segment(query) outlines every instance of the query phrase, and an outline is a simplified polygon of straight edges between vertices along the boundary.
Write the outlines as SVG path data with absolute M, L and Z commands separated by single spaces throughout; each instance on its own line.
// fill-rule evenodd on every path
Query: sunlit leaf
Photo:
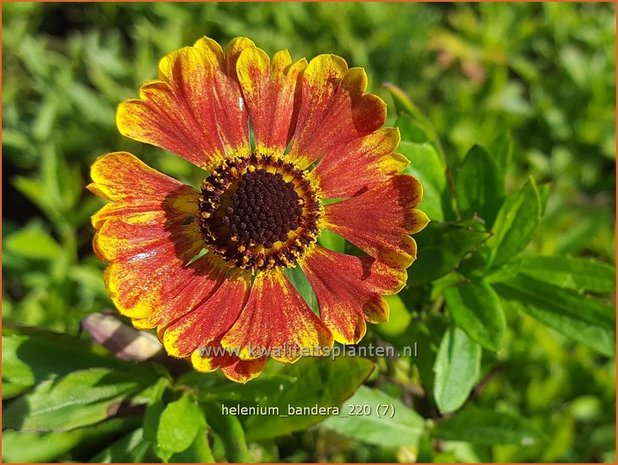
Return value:
M 206 427 L 206 423 L 200 409 L 197 404 L 191 401 L 189 395 L 183 395 L 179 399 L 168 404 L 163 410 L 159 419 L 156 436 L 156 446 L 157 454 L 166 461 L 170 459 L 174 453 L 182 452 L 188 449 L 196 438 L 200 431 L 204 431 Z
M 423 184 L 423 198 L 418 207 L 426 213 L 431 220 L 436 221 L 443 221 L 445 217 L 443 202 L 444 192 L 446 188 L 446 184 L 445 167 L 434 148 L 429 144 L 420 144 L 404 141 L 399 146 L 398 151 L 407 157 L 410 163 L 406 169 L 406 172 L 415 176 Z
M 385 447 L 416 446 L 423 431 L 424 419 L 413 410 L 406 406 L 398 399 L 392 397 L 379 390 L 361 386 L 355 394 L 343 404 L 340 415 L 330 417 L 324 422 L 323 426 L 351 438 L 374 445 Z
M 529 179 L 521 190 L 509 196 L 502 206 L 499 212 L 492 230 L 495 235 L 486 242 L 491 249 L 490 263 L 494 267 L 499 267 L 525 248 L 530 240 L 540 220 L 542 208 L 538 190 L 533 179 Z
M 442 413 L 455 411 L 463 405 L 477 381 L 480 373 L 481 347 L 458 328 L 451 328 L 444 334 L 434 366 L 435 376 L 433 394 L 439 409 Z
M 304 358 L 292 365 L 285 366 L 279 373 L 283 375 L 294 377 L 297 381 L 286 386 L 282 384 L 280 389 L 274 389 L 261 398 L 259 406 L 266 409 L 271 408 L 271 413 L 277 410 L 278 414 L 247 416 L 244 422 L 247 440 L 259 440 L 276 437 L 306 428 L 325 419 L 326 415 L 296 415 L 288 416 L 288 407 L 339 407 L 345 399 L 352 395 L 364 379 L 369 375 L 373 368 L 373 364 L 368 360 L 357 357 L 338 357 L 333 360 L 328 358 Z M 252 387 L 250 383 L 244 388 L 250 391 Z
M 615 267 L 591 259 L 563 256 L 525 256 L 513 267 L 519 272 L 541 281 L 547 282 L 556 286 L 581 291 L 602 292 L 610 292 L 615 289 L 616 277 Z
M 36 224 L 30 224 L 7 237 L 4 242 L 4 246 L 8 251 L 25 258 L 41 260 L 51 260 L 58 257 L 62 252 L 61 248 L 54 238 L 41 228 L 41 226 Z
M 114 415 L 121 401 L 142 387 L 142 381 L 129 374 L 115 371 L 105 368 L 94 368 L 87 370 L 74 371 L 58 379 L 42 382 L 31 392 L 13 401 L 3 412 L 3 427 L 25 431 L 67 431 L 99 422 Z

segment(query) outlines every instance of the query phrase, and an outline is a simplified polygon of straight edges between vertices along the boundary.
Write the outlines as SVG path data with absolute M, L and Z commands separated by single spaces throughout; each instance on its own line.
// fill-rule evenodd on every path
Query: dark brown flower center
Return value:
M 230 227 L 232 235 L 237 236 L 239 243 L 248 246 L 253 243 L 260 244 L 269 249 L 278 241 L 285 242 L 288 238 L 288 234 L 299 226 L 302 213 L 301 200 L 294 188 L 293 183 L 284 181 L 280 173 L 270 173 L 263 169 L 259 169 L 254 172 L 245 174 L 240 180 L 235 191 L 231 196 L 231 206 L 227 207 L 221 221 Z
M 293 265 L 316 240 L 319 232 L 319 221 L 322 211 L 316 189 L 309 181 L 304 173 L 291 164 L 271 156 L 254 154 L 248 157 L 228 160 L 203 181 L 200 199 L 200 224 L 206 247 L 222 256 L 228 262 L 241 268 L 257 271 Z

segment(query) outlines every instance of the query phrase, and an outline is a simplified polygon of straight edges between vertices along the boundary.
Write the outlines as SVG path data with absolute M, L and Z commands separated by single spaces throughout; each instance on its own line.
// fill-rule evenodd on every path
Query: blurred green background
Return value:
M 81 317 L 111 307 L 101 279 L 102 264 L 92 255 L 90 216 L 101 204 L 85 190 L 90 163 L 103 152 L 129 150 L 162 171 L 190 183 L 199 182 L 199 173 L 181 159 L 119 136 L 114 120 L 116 106 L 121 100 L 134 96 L 139 83 L 155 77 L 158 58 L 205 35 L 224 43 L 237 35 L 246 35 L 269 53 L 287 47 L 295 59 L 328 52 L 343 56 L 349 64 L 367 69 L 370 89 L 389 103 L 390 125 L 395 121 L 393 102 L 383 84 L 389 82 L 401 87 L 434 125 L 450 164 L 456 164 L 474 143 L 489 145 L 509 129 L 514 139 L 514 165 L 506 184 L 514 190 L 529 176 L 552 185 L 546 214 L 530 248 L 540 254 L 587 256 L 613 264 L 615 253 L 615 8 L 614 4 L 380 4 L 376 3 L 202 4 L 45 4 L 3 4 L 3 320 L 77 334 Z M 540 418 L 538 426 L 550 438 L 546 447 L 499 446 L 471 449 L 467 443 L 446 443 L 430 460 L 615 461 L 615 363 L 581 346 L 569 344 L 532 319 L 521 318 L 510 335 L 508 356 L 479 395 L 483 405 L 517 411 Z M 313 433 L 288 438 L 278 446 L 280 460 L 341 460 L 350 461 L 407 459 L 403 450 L 396 457 L 374 445 L 344 441 L 340 445 Z

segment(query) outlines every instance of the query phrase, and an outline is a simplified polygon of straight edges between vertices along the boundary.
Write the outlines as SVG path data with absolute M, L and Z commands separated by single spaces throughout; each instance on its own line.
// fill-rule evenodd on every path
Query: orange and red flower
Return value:
M 268 356 L 283 362 L 294 362 L 303 352 L 329 349 L 334 341 L 355 344 L 365 335 L 366 322 L 379 323 L 388 320 L 388 307 L 383 296 L 396 293 L 406 284 L 406 269 L 416 258 L 416 243 L 409 235 L 420 231 L 429 220 L 417 207 L 423 192 L 417 179 L 401 173 L 407 161 L 395 152 L 399 142 L 398 129 L 384 128 L 386 105 L 378 96 L 365 93 L 367 78 L 362 68 L 349 68 L 343 59 L 331 54 L 293 63 L 287 50 L 275 53 L 272 58 L 246 38 L 235 38 L 224 51 L 215 41 L 205 37 L 191 47 L 181 48 L 160 60 L 159 79 L 142 84 L 138 98 L 121 103 L 116 122 L 122 135 L 172 151 L 207 171 L 199 191 L 154 170 L 126 151 L 105 154 L 93 163 L 91 191 L 110 202 L 93 216 L 95 253 L 106 263 L 105 282 L 116 307 L 140 329 L 156 328 L 167 352 L 174 357 L 190 358 L 197 371 L 212 371 L 219 368 L 231 379 L 243 383 L 261 373 Z M 286 276 L 284 269 L 299 265 L 318 299 L 319 315 L 312 311 Z M 344 255 L 324 248 L 316 242 L 324 229 L 335 232 L 365 252 L 365 256 Z

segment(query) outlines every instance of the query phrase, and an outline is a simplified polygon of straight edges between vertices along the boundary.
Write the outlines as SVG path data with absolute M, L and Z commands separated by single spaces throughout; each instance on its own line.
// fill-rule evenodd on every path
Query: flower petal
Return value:
M 249 152 L 248 119 L 236 78 L 225 73 L 222 52 L 211 39 L 201 39 L 192 47 L 184 47 L 164 57 L 159 64 L 159 73 L 161 80 L 148 82 L 140 88 L 140 98 L 128 100 L 120 104 L 117 114 L 117 125 L 122 134 L 133 139 L 155 145 L 171 151 L 206 169 L 223 156 Z
M 150 167 L 133 155 L 127 152 L 114 152 L 97 157 L 91 168 L 91 177 L 94 182 L 86 187 L 100 197 L 108 200 L 125 204 L 133 203 L 143 205 L 158 205 L 172 193 L 181 190 L 185 192 L 193 191 L 197 197 L 197 194 L 194 190 L 178 181 Z M 197 210 L 197 204 L 193 204 L 192 212 Z
M 191 356 L 191 362 L 196 370 L 202 372 L 211 372 L 220 368 L 226 377 L 231 380 L 240 383 L 245 383 L 260 375 L 266 365 L 267 357 L 262 357 L 250 360 L 241 360 L 237 357 L 231 354 L 211 356 L 207 356 L 200 350 L 195 350 Z
M 407 175 L 398 175 L 354 197 L 325 207 L 325 218 L 326 228 L 342 236 L 373 257 L 393 267 L 406 268 L 416 259 L 416 242 L 407 234 L 413 234 L 423 229 L 429 220 L 423 212 L 415 208 L 422 198 L 422 186 L 414 177 Z
M 401 155 L 393 153 L 400 141 L 399 131 L 395 128 L 382 128 L 364 137 L 355 139 L 338 148 L 336 152 L 330 152 L 323 157 L 310 175 L 319 181 L 320 188 L 325 198 L 350 197 L 369 187 L 385 181 L 392 176 L 402 171 L 408 163 L 407 159 Z
M 172 356 L 181 358 L 189 356 L 196 348 L 206 346 L 219 339 L 235 322 L 247 298 L 249 289 L 249 281 L 248 276 L 240 276 L 236 279 L 228 279 L 222 282 L 218 288 L 202 302 L 198 304 L 194 309 L 165 328 L 162 337 L 162 341 L 168 354 Z
M 232 353 L 237 353 L 242 360 L 252 359 L 267 355 L 279 361 L 291 364 L 307 351 L 313 354 L 319 353 L 321 348 L 329 347 L 333 344 L 332 336 L 327 328 L 310 309 L 282 272 L 256 275 L 249 299 L 238 320 L 222 340 L 222 346 Z
M 382 295 L 397 293 L 405 284 L 408 275 L 405 270 L 392 268 L 370 257 L 360 257 L 342 254 L 317 246 L 301 261 L 301 266 L 307 277 L 318 300 L 321 318 L 331 331 L 338 342 L 355 345 L 363 337 L 366 329 L 365 320 L 375 324 L 388 321 L 388 305 Z
M 272 62 L 265 52 L 257 48 L 247 48 L 240 55 L 237 64 L 238 77 L 249 115 L 258 151 L 262 153 L 283 153 L 294 129 L 295 116 L 294 109 L 296 84 L 300 73 L 308 65 L 304 59 L 292 64 L 291 58 L 287 50 L 277 52 L 273 57 Z
M 367 82 L 366 73 L 360 68 L 348 69 L 346 62 L 340 57 L 333 55 L 320 55 L 310 61 L 303 75 L 301 83 L 301 97 L 296 127 L 289 153 L 290 158 L 298 163 L 303 169 L 329 153 L 343 154 L 339 149 L 352 140 L 370 134 L 384 124 L 386 116 L 386 104 L 378 97 L 371 94 L 364 94 Z
M 251 39 L 244 37 L 236 37 L 229 42 L 225 51 L 225 71 L 228 76 L 237 78 L 237 62 L 240 56 L 245 49 L 255 48 L 255 43 Z
M 202 247 L 198 225 L 195 219 L 198 208 L 198 193 L 191 188 L 149 167 L 131 154 L 126 152 L 116 152 L 99 157 L 92 166 L 91 173 L 93 183 L 87 186 L 89 190 L 101 197 L 111 201 L 97 212 L 92 218 L 93 225 L 97 231 L 93 243 L 95 252 L 100 259 L 107 262 L 135 256 L 147 249 L 157 248 L 169 244 L 173 246 L 178 256 L 187 259 L 195 255 Z
M 93 164 L 91 175 L 94 182 L 87 187 L 97 195 L 112 201 L 93 216 L 93 224 L 97 230 L 94 240 L 94 249 L 98 257 L 110 264 L 103 275 L 111 297 L 121 313 L 134 319 L 134 325 L 144 329 L 168 324 L 193 309 L 207 298 L 229 275 L 224 265 L 213 257 L 205 256 L 186 266 L 204 246 L 196 219 L 198 192 L 151 168 L 129 153 L 117 152 L 100 157 Z
M 227 378 L 235 382 L 241 383 L 245 383 L 260 375 L 264 369 L 267 361 L 267 357 L 263 357 L 251 360 L 241 360 L 234 356 L 232 363 L 227 363 L 221 366 L 221 370 Z

